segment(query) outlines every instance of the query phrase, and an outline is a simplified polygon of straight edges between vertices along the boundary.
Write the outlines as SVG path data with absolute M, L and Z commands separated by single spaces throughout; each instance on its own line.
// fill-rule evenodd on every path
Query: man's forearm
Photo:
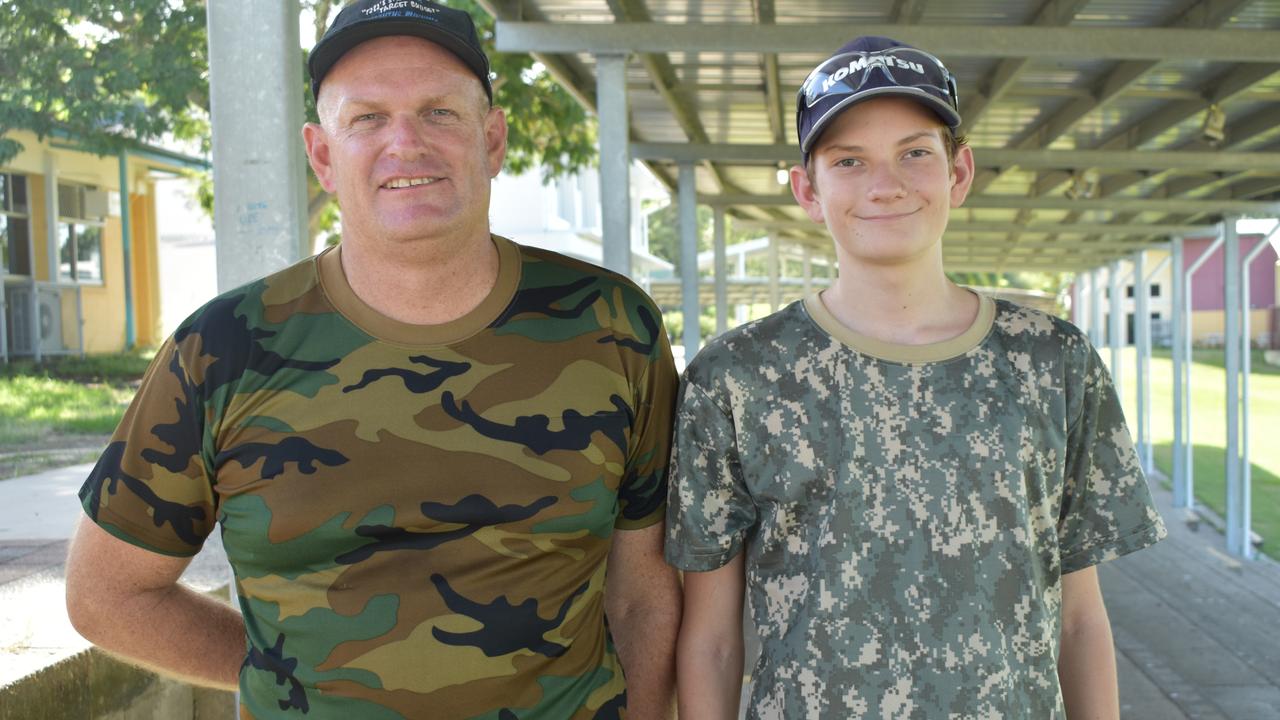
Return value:
M 611 632 L 625 673 L 627 688 L 627 717 L 633 720 L 668 720 L 674 716 L 675 668 L 675 644 L 680 625 L 678 599 L 670 604 L 677 609 L 674 613 L 669 609 L 632 610 L 609 618 Z
M 163 589 L 146 591 L 126 598 L 91 600 L 93 607 L 72 612 L 73 621 L 78 631 L 97 646 L 128 661 L 193 684 L 235 691 L 246 650 L 243 617 L 231 606 L 180 585 Z

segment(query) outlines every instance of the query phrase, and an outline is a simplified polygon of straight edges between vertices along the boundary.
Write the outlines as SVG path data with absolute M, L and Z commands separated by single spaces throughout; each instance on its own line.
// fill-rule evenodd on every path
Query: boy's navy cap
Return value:
M 797 135 L 805 162 L 818 137 L 840 113 L 859 102 L 876 97 L 899 96 L 915 100 L 934 112 L 953 132 L 961 125 L 954 77 L 935 56 L 899 41 L 879 36 L 863 36 L 852 40 L 812 71 L 797 94 Z
M 416 36 L 437 44 L 452 52 L 479 78 L 491 103 L 493 96 L 488 58 L 482 50 L 474 23 L 470 15 L 464 11 L 443 6 L 429 0 L 359 0 L 344 7 L 309 55 L 308 65 L 313 95 L 317 97 L 323 79 L 341 57 L 358 44 L 377 37 L 399 35 Z

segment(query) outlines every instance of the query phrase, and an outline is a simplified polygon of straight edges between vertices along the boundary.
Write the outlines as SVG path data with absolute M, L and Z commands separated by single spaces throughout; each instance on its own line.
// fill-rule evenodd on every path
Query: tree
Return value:
M 92 152 L 111 155 L 137 142 L 155 142 L 167 136 L 200 141 L 207 150 L 209 143 L 206 17 L 204 0 L 0 0 L 0 165 L 6 164 L 22 147 L 7 134 L 14 129 L 26 129 L 43 138 L 61 131 Z M 595 124 L 584 109 L 528 55 L 500 53 L 493 51 L 494 21 L 474 0 L 448 0 L 447 4 L 472 13 L 495 72 L 495 103 L 507 109 L 510 132 L 507 168 L 516 173 L 539 167 L 544 181 L 590 166 L 595 160 Z M 308 213 L 313 234 L 336 217 L 330 198 L 311 177 Z M 316 13 L 315 36 L 303 40 L 309 46 L 319 39 L 338 3 L 333 0 L 301 0 L 301 5 Z M 308 119 L 316 119 L 308 82 L 298 92 L 302 92 Z M 200 197 L 207 210 L 212 207 L 212 183 L 206 176 Z
M 168 134 L 182 139 L 207 136 L 207 73 L 204 5 L 200 3 L 156 0 L 0 0 L 0 166 L 10 161 L 23 147 L 7 134 L 14 129 L 30 130 L 42 139 L 56 132 L 65 132 L 85 148 L 99 154 L 113 154 L 135 142 L 152 142 Z

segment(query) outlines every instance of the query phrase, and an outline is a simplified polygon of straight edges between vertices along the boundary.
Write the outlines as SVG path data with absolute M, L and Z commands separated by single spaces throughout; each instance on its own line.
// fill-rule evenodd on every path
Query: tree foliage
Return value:
M 22 147 L 6 134 L 15 129 L 30 130 L 41 138 L 63 131 L 87 149 L 100 154 L 114 154 L 134 141 L 150 142 L 169 134 L 183 139 L 208 134 L 203 107 L 207 106 L 207 73 L 204 5 L 180 0 L 0 0 L 0 164 L 7 163 Z

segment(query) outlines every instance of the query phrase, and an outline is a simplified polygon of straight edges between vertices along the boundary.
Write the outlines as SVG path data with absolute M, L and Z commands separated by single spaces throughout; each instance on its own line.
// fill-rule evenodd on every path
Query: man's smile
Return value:
M 439 177 L 398 177 L 390 180 L 379 186 L 384 189 L 400 189 L 430 184 L 436 182 L 442 178 Z

